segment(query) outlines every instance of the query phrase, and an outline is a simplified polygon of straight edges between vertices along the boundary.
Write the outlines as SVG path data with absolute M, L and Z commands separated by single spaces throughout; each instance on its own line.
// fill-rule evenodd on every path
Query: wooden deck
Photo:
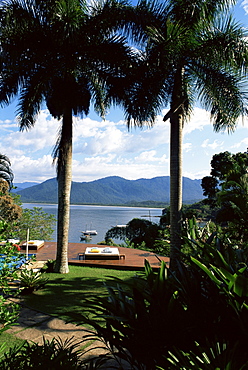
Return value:
M 155 269 L 159 268 L 160 264 L 160 260 L 164 260 L 168 266 L 169 262 L 169 258 L 157 256 L 153 253 L 136 249 L 118 247 L 120 254 L 124 254 L 125 258 L 109 260 L 108 259 L 92 260 L 79 260 L 78 254 L 85 252 L 86 247 L 99 247 L 99 245 L 80 243 L 69 243 L 68 248 L 68 256 L 69 264 L 80 265 L 84 266 L 112 268 L 118 269 L 133 270 L 139 270 L 143 269 L 145 259 L 149 261 L 150 265 Z M 45 242 L 44 246 L 37 251 L 30 251 L 30 253 L 36 253 L 36 260 L 39 261 L 51 260 L 56 258 L 56 242 Z

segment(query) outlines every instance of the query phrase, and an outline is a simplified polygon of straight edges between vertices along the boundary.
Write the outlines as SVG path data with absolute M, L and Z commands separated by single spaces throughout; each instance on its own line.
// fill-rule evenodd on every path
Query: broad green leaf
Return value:
M 225 268 L 230 269 L 230 267 L 226 261 L 225 260 L 222 254 L 217 250 L 217 253 L 222 263 L 224 264 Z
M 240 297 L 248 296 L 248 279 L 241 275 L 238 275 L 235 280 L 234 285 L 234 292 Z
M 213 281 L 218 285 L 220 285 L 222 282 L 216 278 L 212 271 L 207 268 L 206 266 L 196 259 L 192 257 L 191 256 L 191 260 L 207 274 L 211 279 Z
M 231 273 L 224 269 L 225 268 L 220 267 L 220 269 L 219 269 L 225 278 L 232 282 L 234 282 L 236 277 L 235 275 L 237 274 L 232 275 Z

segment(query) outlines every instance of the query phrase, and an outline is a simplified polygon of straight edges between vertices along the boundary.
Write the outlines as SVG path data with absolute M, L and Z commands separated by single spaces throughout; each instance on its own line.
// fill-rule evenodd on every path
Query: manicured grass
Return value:
M 5 351 L 6 353 L 9 349 L 15 345 L 19 345 L 18 346 L 22 345 L 25 341 L 16 337 L 15 336 L 4 331 L 4 332 L 1 333 L 0 338 L 0 357 Z
M 66 321 L 72 321 L 82 323 L 82 315 L 88 315 L 88 309 L 86 299 L 87 299 L 93 296 L 101 297 L 107 294 L 106 288 L 104 286 L 103 282 L 106 281 L 110 282 L 114 278 L 118 278 L 124 281 L 128 281 L 136 275 L 136 271 L 127 271 L 110 269 L 94 268 L 79 266 L 70 266 L 70 273 L 64 275 L 52 273 L 45 274 L 50 278 L 44 289 L 35 292 L 25 297 L 25 302 L 29 307 L 60 318 Z M 8 350 L 15 345 L 20 345 L 24 343 L 24 341 L 15 337 L 15 336 L 6 332 L 0 334 L 0 355 Z
M 126 281 L 132 279 L 136 273 L 135 271 L 128 271 L 109 269 L 85 267 L 86 266 L 70 266 L 70 272 L 67 274 L 63 274 L 47 273 L 46 276 L 49 277 L 49 281 L 42 290 L 38 290 L 25 298 L 26 304 L 30 307 L 51 315 L 57 316 L 66 321 L 82 322 L 82 314 L 87 316 L 88 310 L 86 300 L 94 295 L 98 297 L 108 294 L 103 284 L 104 281 L 109 281 L 114 277 Z

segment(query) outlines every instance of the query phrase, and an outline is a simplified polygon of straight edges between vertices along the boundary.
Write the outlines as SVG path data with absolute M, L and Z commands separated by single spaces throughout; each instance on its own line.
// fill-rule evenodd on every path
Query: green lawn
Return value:
M 82 314 L 87 314 L 88 310 L 86 300 L 92 296 L 102 296 L 107 293 L 103 283 L 105 281 L 109 281 L 114 277 L 126 281 L 133 278 L 136 273 L 135 271 L 128 271 L 109 269 L 85 267 L 86 266 L 70 266 L 70 272 L 67 274 L 63 274 L 47 273 L 49 280 L 43 289 L 35 292 L 25 298 L 26 304 L 30 307 L 38 310 L 58 317 L 66 321 L 82 322 Z
M 52 273 L 45 274 L 50 278 L 44 289 L 35 292 L 25 297 L 25 303 L 30 307 L 45 313 L 56 316 L 66 321 L 74 321 L 82 324 L 82 314 L 87 315 L 88 311 L 86 300 L 92 296 L 102 296 L 107 294 L 106 289 L 103 284 L 104 280 L 109 282 L 114 278 L 118 278 L 124 281 L 132 279 L 136 272 L 110 269 L 93 268 L 82 266 L 70 266 L 70 273 L 64 275 Z M 24 341 L 15 337 L 14 335 L 3 332 L 0 336 L 0 355 L 14 345 L 21 345 Z
M 1 333 L 0 338 L 0 356 L 5 352 L 6 352 L 12 347 L 15 345 L 19 346 L 23 344 L 25 341 L 16 337 L 12 334 L 10 334 L 4 331 L 4 332 Z

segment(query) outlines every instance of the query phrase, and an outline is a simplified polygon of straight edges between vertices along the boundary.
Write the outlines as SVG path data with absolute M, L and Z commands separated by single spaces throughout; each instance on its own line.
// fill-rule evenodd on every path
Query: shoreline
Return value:
M 170 204 L 163 205 L 165 206 L 145 205 L 147 206 L 141 205 L 135 205 L 115 204 L 87 204 L 77 203 L 73 203 L 69 205 L 72 206 L 83 206 L 88 207 L 86 206 L 97 207 L 110 207 L 129 208 L 139 208 L 158 209 L 163 209 L 170 206 L 168 205 Z M 57 203 L 36 202 L 23 202 L 22 205 L 27 204 L 37 204 L 49 206 L 49 205 L 53 206 L 57 206 L 59 204 Z

